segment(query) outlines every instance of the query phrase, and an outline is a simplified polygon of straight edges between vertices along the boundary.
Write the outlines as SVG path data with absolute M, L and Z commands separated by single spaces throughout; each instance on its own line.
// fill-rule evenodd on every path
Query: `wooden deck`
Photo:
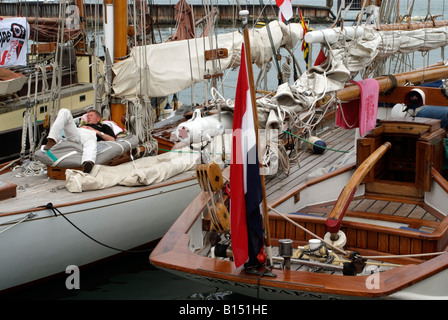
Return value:
M 337 164 L 343 160 L 347 153 L 354 151 L 355 141 L 355 130 L 348 130 L 336 128 L 319 135 L 319 138 L 326 142 L 327 148 L 332 150 L 327 150 L 322 154 L 314 154 L 307 150 L 304 142 L 304 148 L 297 163 L 292 163 L 290 167 L 290 171 L 288 175 L 282 174 L 266 178 L 266 193 L 268 202 L 278 197 L 288 191 L 293 187 L 298 185 L 302 181 L 306 180 L 307 176 L 315 170 Z M 342 152 L 337 151 L 346 151 L 346 153 Z
M 446 246 L 447 241 L 443 235 L 446 230 L 447 224 L 446 219 L 442 221 L 432 214 L 431 208 L 422 203 L 407 203 L 370 199 L 364 196 L 354 199 L 347 210 L 341 229 L 347 236 L 347 248 L 354 248 L 358 251 L 362 251 L 368 255 L 373 252 L 380 252 L 392 254 L 411 254 L 437 252 L 443 250 Z M 326 233 L 326 220 L 330 215 L 336 201 L 310 206 L 300 209 L 299 214 L 289 214 L 290 218 L 312 232 L 323 238 Z M 293 239 L 295 244 L 302 245 L 310 240 L 312 236 L 278 216 L 274 215 L 270 217 L 270 226 L 271 236 L 275 245 L 279 239 Z M 415 259 L 408 259 L 409 263 L 419 262 Z M 403 259 L 390 261 L 404 263 Z
M 99 190 L 87 191 L 76 193 L 69 192 L 65 186 L 65 180 L 57 180 L 49 178 L 44 174 L 25 176 L 20 176 L 21 169 L 14 171 L 10 171 L 0 175 L 0 182 L 17 185 L 17 196 L 11 198 L 5 199 L 0 202 L 0 216 L 37 210 L 40 206 L 44 206 L 50 202 L 55 206 L 64 206 L 102 199 L 116 197 L 151 189 L 155 189 L 163 185 L 175 184 L 180 181 L 186 180 L 190 181 L 193 186 L 196 182 L 193 171 L 185 172 L 179 175 L 166 180 L 166 181 L 147 186 L 146 185 L 131 187 L 118 185 L 108 188 Z
M 412 219 L 419 219 L 429 221 L 440 222 L 440 220 L 429 211 L 429 208 L 425 207 L 418 203 L 406 203 L 374 199 L 358 198 L 360 199 L 354 199 L 350 204 L 348 208 L 348 213 L 352 212 L 363 213 L 363 215 L 367 216 L 374 213 Z M 301 213 L 305 213 L 323 217 L 328 217 L 332 208 L 333 208 L 335 202 L 320 205 L 310 206 L 301 210 Z
M 364 196 L 354 198 L 348 207 L 341 230 L 347 234 L 347 246 L 368 252 L 387 252 L 397 254 L 408 254 L 432 252 L 436 252 L 443 249 L 447 242 L 442 235 L 446 227 L 446 218 L 442 221 L 440 213 L 428 205 L 419 197 L 405 197 L 390 195 L 367 192 Z M 354 151 L 355 139 L 355 130 L 347 130 L 336 128 L 320 136 L 331 150 L 326 150 L 322 155 L 314 154 L 305 150 L 301 156 L 298 164 L 291 166 L 289 175 L 284 174 L 266 179 L 266 191 L 268 202 L 274 203 L 282 195 L 290 193 L 314 171 L 318 169 L 338 165 L 348 153 L 334 151 Z M 330 215 L 335 205 L 336 201 L 313 205 L 300 209 L 300 214 L 294 214 L 290 211 L 289 217 L 314 233 L 323 238 L 326 232 L 326 220 Z M 269 219 L 272 242 L 275 246 L 279 239 L 293 239 L 295 244 L 302 245 L 313 237 L 274 213 Z M 361 230 L 358 225 L 373 224 L 369 230 Z M 351 157 L 346 165 L 355 164 L 356 157 Z M 416 262 L 416 259 L 410 259 L 409 262 Z

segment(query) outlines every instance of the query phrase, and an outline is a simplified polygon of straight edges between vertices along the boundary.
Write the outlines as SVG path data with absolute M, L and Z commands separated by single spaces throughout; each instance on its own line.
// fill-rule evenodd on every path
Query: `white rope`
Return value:
M 41 161 L 33 160 L 35 161 L 31 161 L 27 164 L 22 166 L 18 166 L 14 167 L 13 171 L 20 169 L 18 168 L 22 168 L 22 172 L 15 174 L 15 177 L 21 178 L 22 177 L 34 176 L 41 175 L 46 173 L 46 165 L 40 162 Z
M 30 219 L 37 215 L 34 213 L 29 213 L 23 218 L 19 220 L 14 224 L 0 231 L 0 234 L 14 227 L 28 219 Z M 17 220 L 13 220 L 4 224 L 8 224 L 12 222 Z
M 282 79 L 284 83 L 288 83 L 291 75 L 291 66 L 289 64 L 289 57 L 288 59 L 287 57 L 286 62 L 285 61 L 282 65 Z
M 342 254 L 347 255 L 347 252 L 339 248 L 334 246 L 330 243 L 327 243 L 325 240 L 318 236 L 314 233 L 302 226 L 291 219 L 284 214 L 278 211 L 272 207 L 270 206 L 268 206 L 268 208 L 285 219 L 286 220 L 290 222 L 302 230 L 309 234 L 315 238 L 320 240 L 336 251 L 337 251 Z

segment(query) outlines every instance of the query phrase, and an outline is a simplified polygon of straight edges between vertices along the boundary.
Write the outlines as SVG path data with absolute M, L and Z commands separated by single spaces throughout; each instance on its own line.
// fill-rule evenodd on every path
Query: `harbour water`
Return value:
M 9 300 L 193 300 L 248 299 L 224 290 L 202 285 L 193 281 L 182 278 L 152 266 L 149 261 L 150 249 L 148 252 L 130 253 L 90 266 L 80 268 L 80 274 L 79 289 L 73 289 L 67 288 L 66 282 L 70 283 L 70 273 L 64 274 L 44 282 L 28 286 L 19 290 L 11 292 L 5 295 L 0 295 L 0 299 L 4 301 Z
M 68 289 L 66 285 L 68 274 L 34 285 L 0 296 L 3 301 L 12 300 L 192 300 L 245 300 L 249 298 L 209 286 L 204 286 L 193 281 L 181 278 L 156 268 L 149 263 L 149 251 L 142 253 L 131 253 L 91 266 L 80 269 L 80 289 Z M 436 1 L 432 0 L 430 11 L 434 14 L 441 14 L 445 9 L 443 0 Z M 426 1 L 416 1 L 414 15 L 426 15 L 428 10 Z M 191 93 L 186 92 L 183 98 L 188 102 Z M 402 5 L 406 5 L 406 1 L 401 1 Z M 300 64 L 303 64 L 302 58 Z

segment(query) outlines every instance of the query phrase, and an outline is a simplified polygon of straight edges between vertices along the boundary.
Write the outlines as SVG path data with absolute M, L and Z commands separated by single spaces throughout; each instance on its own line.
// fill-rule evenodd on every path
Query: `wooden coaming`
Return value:
M 397 84 L 393 84 L 389 77 L 385 76 L 376 78 L 380 86 L 380 98 L 383 93 L 390 91 L 395 86 L 403 86 L 408 83 L 412 83 L 415 85 L 436 81 L 442 79 L 448 70 L 448 67 L 439 64 L 435 64 L 420 70 L 415 70 L 394 75 Z M 338 99 L 342 101 L 348 101 L 356 99 L 359 97 L 359 87 L 355 84 L 347 84 L 345 87 L 337 92 Z M 320 101 L 320 105 L 325 104 L 331 97 L 330 93 L 325 98 Z M 403 97 L 400 97 L 402 102 Z
M 383 255 L 383 254 L 400 255 L 439 252 L 446 249 L 448 243 L 446 234 L 448 233 L 448 220 L 446 219 L 440 222 L 397 216 L 376 213 L 362 212 L 350 210 L 346 214 L 347 217 L 356 217 L 365 219 L 366 223 L 356 221 L 343 220 L 341 230 L 347 235 L 347 247 L 352 250 L 363 251 L 368 251 L 372 254 Z M 292 239 L 296 245 L 305 245 L 312 236 L 301 229 L 289 223 L 281 217 L 274 214 L 270 216 L 270 223 L 271 237 L 277 241 L 280 239 Z M 306 208 L 300 212 L 310 212 L 317 216 L 307 215 L 301 215 L 289 214 L 288 217 L 323 239 L 327 231 L 325 226 L 326 218 L 330 212 L 330 208 L 318 207 Z M 407 224 L 409 228 L 415 229 L 416 231 L 380 226 L 367 223 L 367 219 L 386 222 Z M 416 230 L 423 226 L 435 230 L 430 233 L 425 233 Z M 316 215 L 320 213 L 325 214 L 321 217 Z M 424 259 L 429 259 L 433 257 L 427 257 Z

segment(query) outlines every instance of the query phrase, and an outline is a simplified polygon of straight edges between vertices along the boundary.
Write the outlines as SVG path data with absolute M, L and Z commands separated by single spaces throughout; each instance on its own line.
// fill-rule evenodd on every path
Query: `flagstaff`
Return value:
M 244 39 L 244 44 L 246 55 L 245 54 L 247 68 L 249 87 L 251 99 L 251 104 L 252 110 L 254 117 L 253 117 L 256 139 L 256 145 L 259 146 L 259 140 L 258 129 L 259 127 L 258 122 L 256 102 L 254 83 L 250 45 L 249 33 L 248 24 L 248 10 L 241 10 L 239 13 L 242 19 L 242 23 Z M 272 265 L 271 240 L 270 238 L 268 210 L 266 198 L 265 181 L 264 174 L 260 174 L 263 197 L 262 204 L 262 212 L 264 225 L 265 241 L 267 260 L 266 262 L 267 266 Z M 263 165 L 260 161 L 259 165 L 260 167 L 260 171 L 262 173 Z M 261 159 L 259 150 L 257 147 L 258 158 Z

